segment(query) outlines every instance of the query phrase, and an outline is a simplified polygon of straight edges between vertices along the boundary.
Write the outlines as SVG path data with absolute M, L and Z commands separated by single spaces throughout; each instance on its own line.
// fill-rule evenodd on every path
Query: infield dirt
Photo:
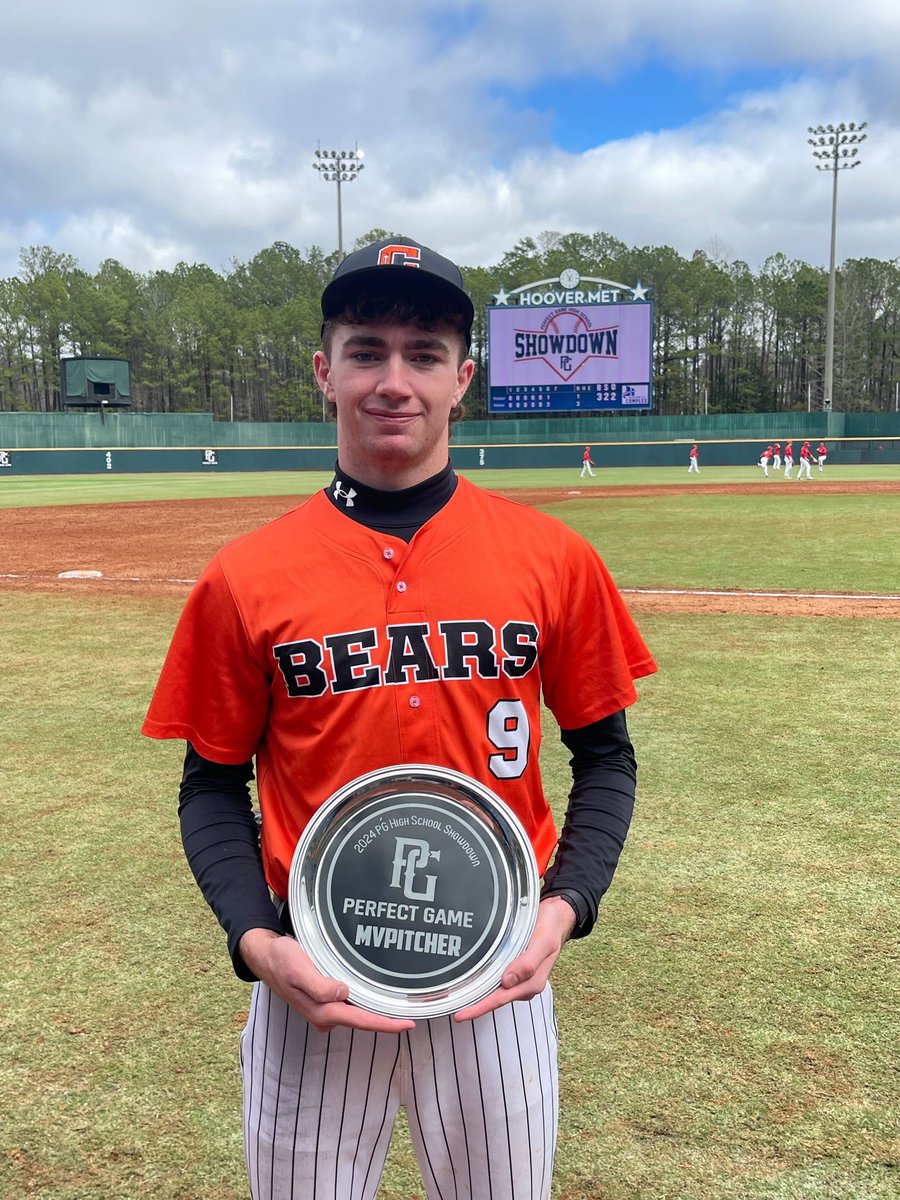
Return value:
M 295 495 L 272 497 L 186 500 L 11 509 L 0 512 L 0 589 L 184 595 L 202 568 L 220 546 L 293 508 L 299 501 Z M 753 595 L 749 593 L 706 595 L 690 592 L 675 594 L 650 594 L 624 590 L 627 605 L 636 611 L 687 610 L 713 612 L 744 612 L 759 615 L 900 618 L 900 601 L 891 597 L 866 599 L 850 596 Z M 568 489 L 498 489 L 511 498 L 533 505 L 686 494 L 684 486 Z M 816 480 L 812 487 L 833 494 L 900 493 L 900 482 L 845 483 Z M 724 485 L 696 483 L 689 492 L 705 494 L 759 494 L 760 485 Z M 772 481 L 765 492 L 791 492 L 807 483 Z M 61 571 L 101 571 L 102 578 L 58 579 Z

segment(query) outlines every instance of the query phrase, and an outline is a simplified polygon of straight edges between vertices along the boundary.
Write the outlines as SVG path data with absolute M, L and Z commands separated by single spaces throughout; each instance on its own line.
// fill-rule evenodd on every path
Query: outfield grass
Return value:
M 898 551 L 900 496 L 889 493 L 831 494 L 809 490 L 797 495 L 685 495 L 604 500 L 601 504 L 574 500 L 546 508 L 569 523 L 597 546 L 620 587 L 801 591 L 900 594 L 900 555 Z
M 329 483 L 332 472 L 216 472 L 212 473 L 122 474 L 55 476 L 0 476 L 0 508 L 68 504 L 242 496 L 308 495 Z M 763 489 L 778 478 L 774 472 L 768 481 L 757 467 L 706 468 L 699 478 L 679 468 L 612 468 L 599 470 L 595 478 L 579 479 L 579 469 L 511 470 L 480 469 L 459 472 L 488 488 L 563 488 L 586 491 L 596 487 L 668 485 L 683 486 L 687 492 L 698 484 L 750 484 Z M 828 466 L 821 479 L 836 481 L 900 481 L 900 465 L 877 466 Z M 797 485 L 798 496 L 805 487 L 813 490 L 818 478 L 817 470 L 811 483 L 805 480 Z
M 639 806 L 626 854 L 594 937 L 568 948 L 555 974 L 561 1030 L 562 1126 L 556 1192 L 557 1200 L 887 1200 L 896 1196 L 898 1078 L 893 1070 L 897 900 L 894 844 L 898 740 L 895 705 L 900 646 L 893 623 L 683 615 L 645 617 L 641 624 L 662 671 L 642 684 L 630 725 L 640 759 Z M 181 747 L 146 741 L 136 732 L 181 602 L 0 593 L 6 664 L 0 680 L 0 719 L 7 744 L 18 748 L 4 763 L 6 854 L 0 927 L 7 961 L 0 1068 L 0 1195 L 57 1200 L 151 1197 L 162 1200 L 236 1200 L 243 1195 L 236 1049 L 249 991 L 232 977 L 221 935 L 191 879 L 180 849 L 175 809 Z M 406 1200 L 422 1194 L 405 1135 L 393 1147 L 384 1200 Z M 567 756 L 551 733 L 545 745 L 544 774 L 557 803 L 566 792 Z
M 27 507 L 219 497 L 308 495 L 327 485 L 331 478 L 331 472 L 226 472 L 207 474 L 187 473 L 48 476 L 25 476 L 0 479 L 0 507 Z

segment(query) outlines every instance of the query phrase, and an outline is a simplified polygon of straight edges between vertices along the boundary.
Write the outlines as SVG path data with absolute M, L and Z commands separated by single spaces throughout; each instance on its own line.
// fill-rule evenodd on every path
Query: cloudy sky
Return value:
M 471 266 L 492 264 L 520 238 L 545 231 L 606 231 L 630 245 L 670 245 L 687 256 L 699 247 L 758 266 L 773 252 L 827 266 L 831 208 L 831 175 L 817 172 L 806 137 L 808 125 L 868 121 L 859 167 L 841 174 L 837 257 L 900 257 L 900 3 L 893 0 L 506 0 L 157 0 L 144 5 L 120 0 L 37 0 L 32 5 L 6 0 L 0 12 L 0 279 L 16 273 L 20 248 L 46 244 L 73 255 L 89 271 L 109 256 L 140 272 L 196 260 L 221 271 L 277 240 L 332 250 L 337 242 L 336 188 L 312 170 L 315 147 L 365 150 L 365 170 L 342 189 L 345 245 L 375 226 L 409 234 Z

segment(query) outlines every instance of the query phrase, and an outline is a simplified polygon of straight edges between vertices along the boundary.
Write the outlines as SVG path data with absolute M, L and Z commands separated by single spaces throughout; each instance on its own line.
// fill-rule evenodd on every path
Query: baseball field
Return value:
M 639 761 L 638 807 L 626 851 L 592 938 L 568 946 L 554 973 L 561 1038 L 561 1130 L 554 1196 L 559 1200 L 891 1200 L 900 1195 L 900 1083 L 897 1072 L 898 893 L 896 804 L 900 785 L 900 467 L 828 467 L 810 481 L 784 482 L 753 469 L 605 470 L 585 481 L 574 471 L 470 473 L 476 481 L 540 506 L 584 533 L 600 549 L 660 666 L 659 674 L 643 681 L 629 722 Z M 221 543 L 285 511 L 328 480 L 324 475 L 230 474 L 0 479 L 0 720 L 5 811 L 0 932 L 3 942 L 0 1196 L 66 1200 L 236 1200 L 246 1195 L 241 1158 L 237 1043 L 249 990 L 232 976 L 222 937 L 184 863 L 175 815 L 182 746 L 143 740 L 138 730 L 178 613 L 199 570 Z M 423 1196 L 404 1129 L 398 1128 L 385 1177 L 383 1200 Z M 550 722 L 542 760 L 547 790 L 564 807 L 569 767 Z

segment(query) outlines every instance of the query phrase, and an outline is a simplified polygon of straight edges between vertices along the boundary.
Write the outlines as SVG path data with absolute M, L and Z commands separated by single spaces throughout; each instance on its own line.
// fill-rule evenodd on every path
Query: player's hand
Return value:
M 541 901 L 534 932 L 524 952 L 510 963 L 504 972 L 499 987 L 480 1001 L 457 1012 L 453 1018 L 458 1021 L 471 1020 L 515 1000 L 530 999 L 543 991 L 551 971 L 565 943 L 575 926 L 576 916 L 571 906 L 559 897 L 551 896 Z
M 296 1010 L 319 1031 L 326 1032 L 338 1025 L 379 1032 L 399 1032 L 414 1027 L 415 1021 L 380 1016 L 347 1003 L 349 990 L 346 984 L 324 975 L 318 971 L 307 954 L 295 939 L 266 929 L 253 929 L 244 934 L 239 943 L 241 956 L 250 970 L 284 1001 Z

